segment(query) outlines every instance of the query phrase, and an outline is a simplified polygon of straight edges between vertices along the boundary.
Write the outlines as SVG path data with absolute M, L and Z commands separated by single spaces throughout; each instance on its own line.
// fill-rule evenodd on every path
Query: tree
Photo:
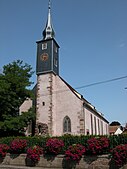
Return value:
M 19 116 L 19 108 L 22 103 L 28 98 L 32 98 L 32 91 L 29 89 L 28 88 L 32 83 L 30 80 L 30 79 L 34 72 L 32 71 L 32 67 L 25 63 L 24 65 L 23 61 L 18 60 L 4 66 L 3 69 L 3 73 L 0 74 L 0 122 L 0 130 L 6 131 L 8 129 L 14 128 L 14 125 L 12 128 L 12 121 L 15 122 L 24 116 Z M 15 127 L 16 129 L 17 127 L 17 123 L 15 123 Z M 26 118 L 27 120 L 28 122 L 28 118 Z M 32 116 L 29 117 L 33 118 Z M 19 126 L 18 130 L 20 128 Z M 21 120 L 20 123 L 21 125 Z
M 16 116 L 18 117 L 12 117 L 7 120 L 2 121 L 4 122 L 0 121 L 0 136 L 4 137 L 7 136 L 24 136 L 25 134 L 25 129 L 31 121 L 34 121 L 35 117 L 34 109 L 32 108 L 27 111 L 29 112 L 23 112 L 22 115 Z

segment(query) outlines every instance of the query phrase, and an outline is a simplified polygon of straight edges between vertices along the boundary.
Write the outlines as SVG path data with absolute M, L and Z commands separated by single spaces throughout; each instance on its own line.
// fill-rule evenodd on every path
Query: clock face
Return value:
M 43 53 L 40 57 L 41 60 L 44 61 L 48 60 L 48 54 L 47 53 Z

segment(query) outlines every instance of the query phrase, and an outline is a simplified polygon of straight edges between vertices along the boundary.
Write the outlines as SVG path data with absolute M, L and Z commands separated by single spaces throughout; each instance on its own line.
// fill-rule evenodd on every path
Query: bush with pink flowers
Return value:
M 61 153 L 62 149 L 64 146 L 64 142 L 62 140 L 55 138 L 51 138 L 49 139 L 48 139 L 44 148 L 44 154 L 48 154 L 57 155 L 60 153 Z
M 31 147 L 27 149 L 27 159 L 30 159 L 33 163 L 37 163 L 40 159 L 40 155 L 43 153 L 43 149 L 39 146 L 33 146 L 35 147 Z
M 24 153 L 27 146 L 27 141 L 23 139 L 15 139 L 11 142 L 10 147 L 10 152 L 14 154 L 17 154 Z
M 114 160 L 115 165 L 119 167 L 120 167 L 127 163 L 127 144 L 123 145 L 119 145 L 112 149 L 111 152 L 111 158 L 113 162 Z
M 99 155 L 97 154 L 102 154 L 108 151 L 109 149 L 109 139 L 106 137 L 101 137 L 95 138 L 97 137 L 93 137 L 89 139 L 88 138 L 87 145 L 87 153 L 90 154 Z
M 4 158 L 5 157 L 8 150 L 9 150 L 9 146 L 5 144 L 0 144 L 0 158 Z
M 66 161 L 67 160 L 71 160 L 77 163 L 79 163 L 80 159 L 81 161 L 82 156 L 85 152 L 86 151 L 84 146 L 83 146 L 79 144 L 73 144 L 73 145 L 68 147 L 68 148 L 65 152 Z

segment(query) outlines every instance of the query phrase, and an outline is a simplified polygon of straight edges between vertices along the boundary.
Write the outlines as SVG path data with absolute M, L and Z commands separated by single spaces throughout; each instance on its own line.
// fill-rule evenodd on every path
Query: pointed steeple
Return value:
M 43 38 L 44 40 L 54 38 L 55 37 L 55 33 L 53 29 L 51 18 L 51 4 L 50 0 L 49 0 L 48 9 L 48 16 L 46 26 L 43 32 Z

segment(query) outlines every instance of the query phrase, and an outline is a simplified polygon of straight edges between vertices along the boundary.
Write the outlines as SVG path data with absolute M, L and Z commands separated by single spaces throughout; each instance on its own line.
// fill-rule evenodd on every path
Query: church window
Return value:
M 98 133 L 100 136 L 100 123 L 98 118 Z
M 47 49 L 47 43 L 43 43 L 42 46 L 42 50 Z
M 56 54 L 58 51 L 56 46 L 55 49 Z
M 91 133 L 93 136 L 93 118 L 91 113 Z
M 54 65 L 57 67 L 58 62 L 57 57 L 54 57 Z
M 97 134 L 96 121 L 96 117 L 94 117 L 94 121 L 95 129 L 95 136 Z
M 38 132 L 41 133 L 41 125 L 39 125 L 38 128 Z
M 66 132 L 71 132 L 71 121 L 69 117 L 67 116 L 66 116 L 63 121 L 63 130 L 64 134 Z
M 103 122 L 101 120 L 101 130 L 103 136 Z
M 45 102 L 42 102 L 42 105 L 45 106 Z

